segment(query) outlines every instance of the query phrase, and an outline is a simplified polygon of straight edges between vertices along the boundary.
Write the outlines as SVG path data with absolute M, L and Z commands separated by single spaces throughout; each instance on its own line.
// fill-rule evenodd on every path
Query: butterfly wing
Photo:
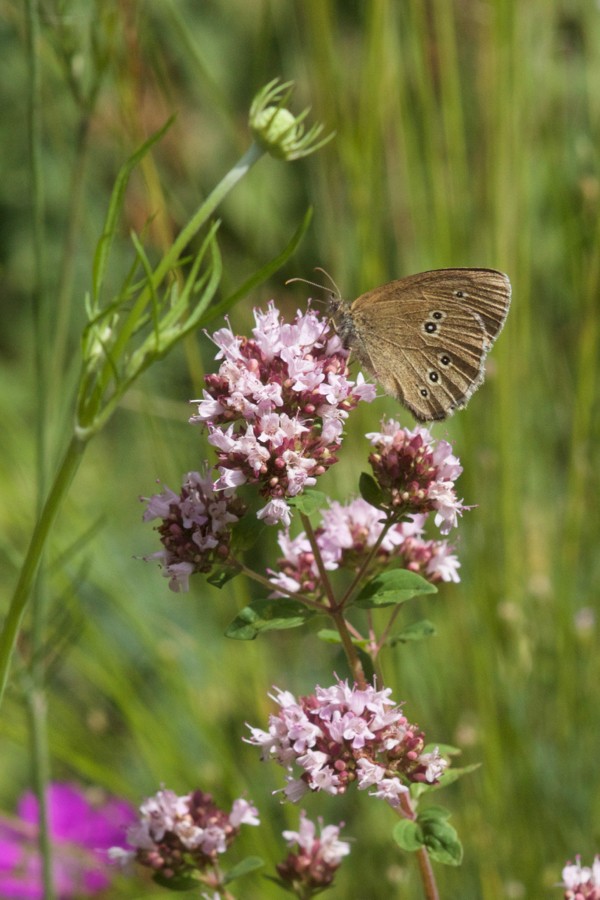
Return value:
M 508 277 L 503 273 L 493 269 L 452 268 L 440 270 L 433 270 L 417 274 L 393 281 L 362 295 L 354 301 L 351 308 L 353 313 L 375 302 L 378 307 L 388 304 L 393 305 L 409 297 L 417 297 L 425 302 L 433 302 L 438 301 L 475 311 L 481 318 L 490 342 L 494 341 L 502 329 L 510 307 L 511 287 Z
M 359 358 L 389 393 L 396 396 L 421 422 L 445 418 L 464 405 L 483 380 L 485 356 L 504 324 L 510 303 L 510 284 L 506 276 L 494 270 L 478 269 L 450 269 L 423 273 L 395 281 L 362 295 L 353 303 L 349 312 L 354 326 L 351 345 Z

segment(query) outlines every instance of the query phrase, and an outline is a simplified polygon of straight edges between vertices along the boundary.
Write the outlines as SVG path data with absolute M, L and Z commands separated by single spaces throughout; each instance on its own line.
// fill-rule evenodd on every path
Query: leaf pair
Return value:
M 251 640 L 256 638 L 260 633 L 273 630 L 282 630 L 301 626 L 318 615 L 324 615 L 328 612 L 324 607 L 322 612 L 310 608 L 298 600 L 286 598 L 267 598 L 254 601 L 242 610 L 227 629 L 225 636 L 240 640 Z M 396 569 L 379 574 L 369 581 L 354 601 L 350 601 L 349 606 L 356 606 L 362 609 L 375 609 L 401 604 L 416 596 L 435 593 L 437 588 L 417 574 L 404 569 Z M 433 633 L 434 629 L 431 623 L 424 621 L 411 626 L 388 641 L 392 644 L 421 639 Z M 326 640 L 332 640 L 330 632 L 326 631 L 321 636 Z
M 440 806 L 432 806 L 423 810 L 415 820 L 406 819 L 398 823 L 393 830 L 393 838 L 400 847 L 408 852 L 416 852 L 424 847 L 427 851 L 431 859 L 442 864 L 457 866 L 462 862 L 463 849 L 455 829 L 448 821 L 450 817 L 449 811 Z

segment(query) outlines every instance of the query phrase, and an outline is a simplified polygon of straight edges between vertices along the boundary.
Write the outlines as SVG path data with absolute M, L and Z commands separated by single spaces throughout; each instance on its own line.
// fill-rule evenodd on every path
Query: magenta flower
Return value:
M 561 885 L 566 888 L 564 895 L 564 900 L 600 900 L 600 856 L 596 855 L 592 867 L 582 866 L 580 856 L 576 857 L 575 863 L 569 863 L 563 868 Z
M 187 795 L 179 796 L 172 791 L 163 789 L 141 803 L 139 821 L 130 826 L 127 832 L 127 842 L 132 850 L 123 850 L 120 846 L 109 851 L 112 859 L 123 863 L 133 859 L 157 873 L 164 879 L 176 879 L 200 873 L 214 865 L 218 856 L 226 851 L 235 839 L 242 824 L 259 825 L 257 810 L 243 798 L 236 799 L 229 814 L 218 808 L 214 803 L 210 794 L 197 790 Z
M 290 847 L 294 848 L 283 862 L 277 865 L 277 871 L 284 885 L 298 896 L 309 896 L 311 892 L 319 892 L 331 884 L 343 858 L 351 852 L 349 843 L 338 839 L 343 824 L 324 826 L 319 819 L 319 835 L 314 822 L 307 818 L 306 814 L 303 810 L 300 814 L 299 831 L 284 831 L 283 836 Z
M 315 538 L 326 570 L 331 571 L 341 568 L 356 572 L 380 537 L 384 527 L 384 514 L 361 497 L 345 504 L 333 501 L 322 514 L 322 524 L 315 529 Z M 458 569 L 461 564 L 446 541 L 427 540 L 422 537 L 426 514 L 416 514 L 412 520 L 394 524 L 386 532 L 377 549 L 368 573 L 371 576 L 389 567 L 390 561 L 399 560 L 401 566 L 422 575 L 433 583 L 441 581 L 459 581 Z M 287 532 L 281 532 L 277 540 L 284 555 L 278 560 L 277 571 L 269 570 L 270 580 L 275 586 L 290 592 L 312 595 L 315 600 L 322 597 L 323 587 L 310 543 L 303 532 L 292 539 Z
M 84 791 L 72 785 L 55 783 L 49 786 L 48 797 L 50 832 L 54 853 L 54 883 L 59 900 L 92 895 L 107 888 L 110 883 L 107 850 L 114 844 L 124 844 L 125 829 L 136 817 L 133 808 L 126 802 L 113 798 L 100 801 L 90 799 Z M 38 829 L 38 801 L 30 791 L 19 799 L 16 818 L 0 817 L 0 896 L 6 900 L 41 900 L 43 893 L 41 860 L 36 845 Z
M 420 426 L 411 431 L 402 427 L 394 420 L 383 421 L 381 432 L 367 434 L 374 448 L 369 458 L 375 478 L 384 495 L 383 506 L 409 513 L 424 512 L 435 512 L 435 524 L 440 527 L 442 534 L 447 534 L 457 523 L 457 517 L 465 508 L 455 495 L 454 481 L 462 471 L 459 461 L 452 453 L 452 446 L 446 441 L 435 441 L 427 429 Z
M 297 700 L 291 693 L 278 690 L 273 698 L 280 706 L 280 712 L 270 716 L 268 732 L 249 726 L 252 737 L 244 740 L 262 748 L 262 760 L 273 759 L 288 771 L 287 785 L 283 792 L 289 800 L 296 801 L 308 790 L 338 794 L 345 793 L 349 784 L 356 781 L 359 790 L 371 789 L 369 794 L 386 800 L 393 807 L 399 807 L 401 796 L 412 782 L 436 783 L 448 765 L 437 749 L 426 753 L 423 733 L 409 723 L 399 707 L 393 705 L 389 689 L 379 691 L 370 686 L 363 690 L 349 687 L 347 682 L 340 682 L 328 688 L 316 688 L 315 694 Z M 299 777 L 293 778 L 295 766 L 302 772 Z
M 167 488 L 161 493 L 145 499 L 148 505 L 143 517 L 146 522 L 159 517 L 163 522 L 157 527 L 164 549 L 148 556 L 146 560 L 156 559 L 161 563 L 164 575 L 170 579 L 169 586 L 174 592 L 187 591 L 189 586 L 189 576 L 197 572 L 209 573 L 215 564 L 224 563 L 229 555 L 232 524 L 238 521 L 245 512 L 246 506 L 235 494 L 234 490 L 225 490 L 215 493 L 211 478 L 195 471 L 187 474 L 179 496 Z
M 246 483 L 256 484 L 268 503 L 258 515 L 268 524 L 289 523 L 289 511 L 285 500 L 314 485 L 317 478 L 336 462 L 345 419 L 359 401 L 375 399 L 375 386 L 364 382 L 361 374 L 355 383 L 348 378 L 348 353 L 337 336 L 315 311 L 298 312 L 293 323 L 284 323 L 272 301 L 266 313 L 255 309 L 256 326 L 250 339 L 235 336 L 229 327 L 220 329 L 211 336 L 219 350 L 216 358 L 223 360 L 217 374 L 207 375 L 203 399 L 197 400 L 198 412 L 189 421 L 208 426 L 209 441 L 217 450 L 219 476 L 214 483 L 215 491 L 234 488 Z

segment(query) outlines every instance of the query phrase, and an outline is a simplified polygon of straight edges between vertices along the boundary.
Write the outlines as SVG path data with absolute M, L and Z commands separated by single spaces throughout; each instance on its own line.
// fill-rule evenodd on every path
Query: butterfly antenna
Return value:
M 285 281 L 286 286 L 290 284 L 290 283 L 299 282 L 315 287 L 326 292 L 331 293 L 331 289 L 327 286 L 299 277 L 294 277 Z M 316 267 L 314 271 L 322 272 L 331 283 L 335 291 L 336 296 L 341 296 L 337 285 L 327 271 L 320 267 Z
M 338 286 L 330 274 L 326 270 L 321 267 L 316 267 L 315 271 L 321 272 L 329 281 L 333 287 L 335 291 L 337 297 L 341 298 L 341 294 L 340 290 Z

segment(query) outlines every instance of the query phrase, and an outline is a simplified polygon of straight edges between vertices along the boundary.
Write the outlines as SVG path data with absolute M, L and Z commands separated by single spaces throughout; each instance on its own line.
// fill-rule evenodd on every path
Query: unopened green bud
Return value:
M 284 105 L 291 95 L 292 81 L 280 84 L 276 78 L 257 93 L 250 108 L 249 122 L 254 138 L 260 148 L 274 157 L 290 161 L 308 155 L 328 142 L 333 135 L 317 140 L 323 129 L 322 124 L 315 124 L 306 131 L 303 123 L 309 113 L 308 108 L 295 117 Z
M 257 142 L 268 152 L 275 157 L 285 159 L 291 156 L 295 150 L 300 126 L 296 124 L 296 120 L 292 113 L 287 109 L 270 106 L 258 111 L 251 122 L 252 132 Z

